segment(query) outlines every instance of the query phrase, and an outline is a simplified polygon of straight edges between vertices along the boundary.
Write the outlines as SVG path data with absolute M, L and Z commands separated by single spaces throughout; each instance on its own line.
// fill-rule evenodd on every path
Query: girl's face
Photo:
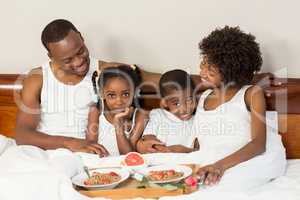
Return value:
M 133 95 L 134 93 L 132 87 L 129 82 L 129 81 L 119 77 L 114 77 L 116 78 L 110 78 L 105 84 L 102 91 L 102 96 L 105 101 L 107 109 L 112 112 L 115 113 L 123 112 L 127 106 L 129 108 L 132 103 L 133 99 Z
M 208 60 L 206 55 L 204 55 L 201 63 L 200 64 L 200 76 L 203 82 L 209 86 L 214 87 L 220 87 L 220 86 L 222 82 L 222 78 L 221 74 L 216 66 L 213 65 L 208 63 Z

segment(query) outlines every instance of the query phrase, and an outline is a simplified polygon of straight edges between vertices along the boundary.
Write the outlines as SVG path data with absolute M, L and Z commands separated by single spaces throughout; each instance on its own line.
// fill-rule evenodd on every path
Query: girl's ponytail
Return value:
M 96 79 L 99 75 L 98 71 L 94 71 L 92 75 L 92 79 L 91 77 L 92 81 L 93 88 L 96 98 L 97 96 L 97 108 L 101 107 L 100 106 L 100 99 L 97 88 L 97 83 Z

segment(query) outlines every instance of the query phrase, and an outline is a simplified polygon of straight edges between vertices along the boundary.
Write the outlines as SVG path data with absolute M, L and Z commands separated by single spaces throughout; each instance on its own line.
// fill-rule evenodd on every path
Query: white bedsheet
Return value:
M 58 200 L 81 200 L 90 199 L 81 195 L 73 189 L 70 177 L 82 169 L 83 164 L 91 166 L 99 166 L 116 165 L 120 163 L 122 157 L 112 157 L 101 159 L 94 155 L 80 153 L 74 154 L 69 151 L 64 149 L 60 149 L 53 151 L 44 151 L 36 147 L 30 146 L 15 146 L 14 141 L 0 135 L 0 200 L 37 200 L 41 199 Z M 300 199 L 300 159 L 298 160 L 289 160 L 286 173 L 282 176 L 271 182 L 244 192 L 236 192 L 221 190 L 217 187 L 213 187 L 206 189 L 201 189 L 193 194 L 176 197 L 163 197 L 162 200 L 180 199 L 199 199 L 208 200 L 220 198 L 224 199 L 255 200 L 260 200 L 270 199 L 275 200 L 279 199 L 294 200 Z M 184 155 L 182 154 L 151 154 L 145 156 L 149 164 L 172 163 L 194 163 L 199 160 L 195 153 Z M 255 175 L 255 170 L 252 175 Z
M 48 200 L 88 200 L 92 199 L 82 195 L 75 190 L 74 189 L 70 178 L 83 169 L 83 163 L 79 156 L 65 149 L 61 149 L 45 151 L 37 147 L 25 145 L 16 146 L 15 141 L 0 135 L 0 200 L 41 200 L 39 199 Z M 105 200 L 105 198 L 95 198 L 101 200 Z

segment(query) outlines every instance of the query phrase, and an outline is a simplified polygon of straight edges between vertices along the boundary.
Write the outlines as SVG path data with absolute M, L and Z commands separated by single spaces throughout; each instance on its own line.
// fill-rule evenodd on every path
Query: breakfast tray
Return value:
M 87 196 L 90 197 L 102 197 L 114 199 L 118 199 L 139 198 L 137 197 L 146 198 L 154 198 L 156 199 L 165 196 L 174 196 L 192 193 L 196 190 L 188 187 L 184 189 L 183 188 L 179 188 L 174 190 L 168 190 L 164 188 L 159 187 L 159 188 L 155 187 L 155 188 L 150 187 L 142 188 L 138 188 L 142 184 L 136 180 L 132 178 L 130 178 L 118 185 L 116 188 L 103 190 L 104 189 L 89 190 L 79 187 L 75 187 L 76 190 L 82 194 Z M 193 174 L 199 167 L 200 166 L 191 164 L 189 165 L 185 165 L 189 167 L 193 170 Z

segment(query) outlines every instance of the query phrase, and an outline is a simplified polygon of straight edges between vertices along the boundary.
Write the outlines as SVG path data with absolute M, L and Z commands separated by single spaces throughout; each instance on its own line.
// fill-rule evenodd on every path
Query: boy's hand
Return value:
M 214 164 L 208 165 L 201 168 L 197 171 L 197 174 L 204 177 L 204 181 L 202 182 L 206 185 L 213 185 L 218 183 L 223 175 L 225 170 L 222 165 L 216 163 Z
M 156 148 L 154 147 L 157 145 L 164 145 L 164 143 L 163 143 L 159 140 L 155 138 L 151 139 L 143 140 L 142 139 L 138 141 L 137 146 L 137 148 L 138 152 L 143 153 L 156 153 L 158 152 Z
M 193 151 L 194 149 L 186 147 L 182 145 L 170 145 L 172 146 L 168 146 L 169 151 L 175 153 L 189 153 Z
M 170 147 L 168 147 L 163 144 L 156 144 L 152 147 L 156 150 L 157 153 L 168 153 L 172 151 L 168 148 Z

